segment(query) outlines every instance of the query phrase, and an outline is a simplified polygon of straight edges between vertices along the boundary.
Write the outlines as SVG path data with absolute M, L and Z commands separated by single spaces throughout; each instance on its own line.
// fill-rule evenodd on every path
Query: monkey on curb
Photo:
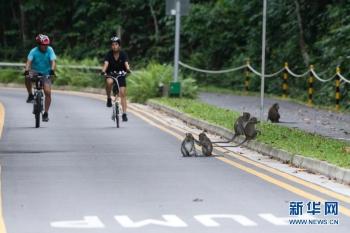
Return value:
M 268 112 L 268 119 L 266 120 L 270 120 L 273 123 L 279 123 L 280 115 L 278 111 L 279 111 L 279 105 L 278 103 L 274 103 L 270 108 Z
M 246 141 L 255 139 L 258 133 L 260 133 L 260 131 L 256 129 L 256 124 L 259 123 L 259 122 L 256 117 L 252 117 L 248 122 L 246 125 L 244 130 L 245 138 L 242 142 L 232 147 L 237 147 L 241 145 L 246 142 Z
M 181 148 L 181 152 L 184 157 L 197 156 L 196 150 L 195 147 L 195 143 L 198 143 L 191 133 L 186 133 L 185 139 L 182 141 Z
M 212 143 L 205 133 L 203 132 L 199 134 L 199 146 L 200 144 L 202 148 L 202 152 L 204 156 L 210 156 L 212 155 L 213 147 Z
M 229 143 L 233 141 L 236 137 L 240 135 L 244 135 L 244 129 L 250 118 L 250 113 L 248 112 L 243 112 L 243 115 L 237 118 L 234 124 L 234 134 L 232 138 L 230 140 L 226 141 L 222 141 L 212 142 L 213 143 Z

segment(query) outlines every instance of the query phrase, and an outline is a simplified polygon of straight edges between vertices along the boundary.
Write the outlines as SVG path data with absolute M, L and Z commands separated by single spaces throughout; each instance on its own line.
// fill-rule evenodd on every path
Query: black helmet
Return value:
M 119 37 L 115 36 L 112 36 L 114 37 L 110 37 L 112 38 L 110 39 L 112 43 L 115 42 L 117 42 L 120 46 L 121 42 L 121 41 Z

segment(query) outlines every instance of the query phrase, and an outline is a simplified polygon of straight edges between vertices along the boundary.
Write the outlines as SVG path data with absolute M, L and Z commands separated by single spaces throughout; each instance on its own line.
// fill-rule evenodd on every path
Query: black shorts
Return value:
M 118 80 L 119 87 L 126 87 L 126 78 L 124 75 L 123 77 L 119 77 Z M 115 94 L 119 93 L 118 87 L 116 82 L 114 82 L 113 85 L 113 93 Z
M 126 77 L 124 76 L 118 78 L 119 87 L 126 87 Z

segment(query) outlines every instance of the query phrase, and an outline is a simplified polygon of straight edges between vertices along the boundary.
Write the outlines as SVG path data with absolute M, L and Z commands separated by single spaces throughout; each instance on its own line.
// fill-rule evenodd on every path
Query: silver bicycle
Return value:
M 122 112 L 121 103 L 119 95 L 119 83 L 118 79 L 121 77 L 125 77 L 126 76 L 126 72 L 125 71 L 121 71 L 117 72 L 115 71 L 106 75 L 106 76 L 104 77 L 113 79 L 113 98 L 114 96 L 112 103 L 112 120 L 115 121 L 117 129 L 118 127 L 119 129 L 120 117 L 120 116 Z

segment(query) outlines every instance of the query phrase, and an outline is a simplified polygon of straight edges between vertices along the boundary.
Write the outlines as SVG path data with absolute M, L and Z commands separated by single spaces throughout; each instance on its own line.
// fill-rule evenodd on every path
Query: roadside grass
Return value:
M 350 153 L 345 151 L 350 147 L 350 143 L 338 140 L 327 138 L 319 135 L 308 133 L 298 129 L 294 129 L 266 122 L 262 122 L 257 126 L 261 133 L 257 138 L 258 141 L 286 151 L 291 153 L 313 158 L 331 163 L 338 166 L 346 168 L 350 168 Z M 168 106 L 192 116 L 223 127 L 233 131 L 233 122 L 240 114 L 240 113 L 210 105 L 197 100 L 180 98 L 158 98 L 150 100 Z

